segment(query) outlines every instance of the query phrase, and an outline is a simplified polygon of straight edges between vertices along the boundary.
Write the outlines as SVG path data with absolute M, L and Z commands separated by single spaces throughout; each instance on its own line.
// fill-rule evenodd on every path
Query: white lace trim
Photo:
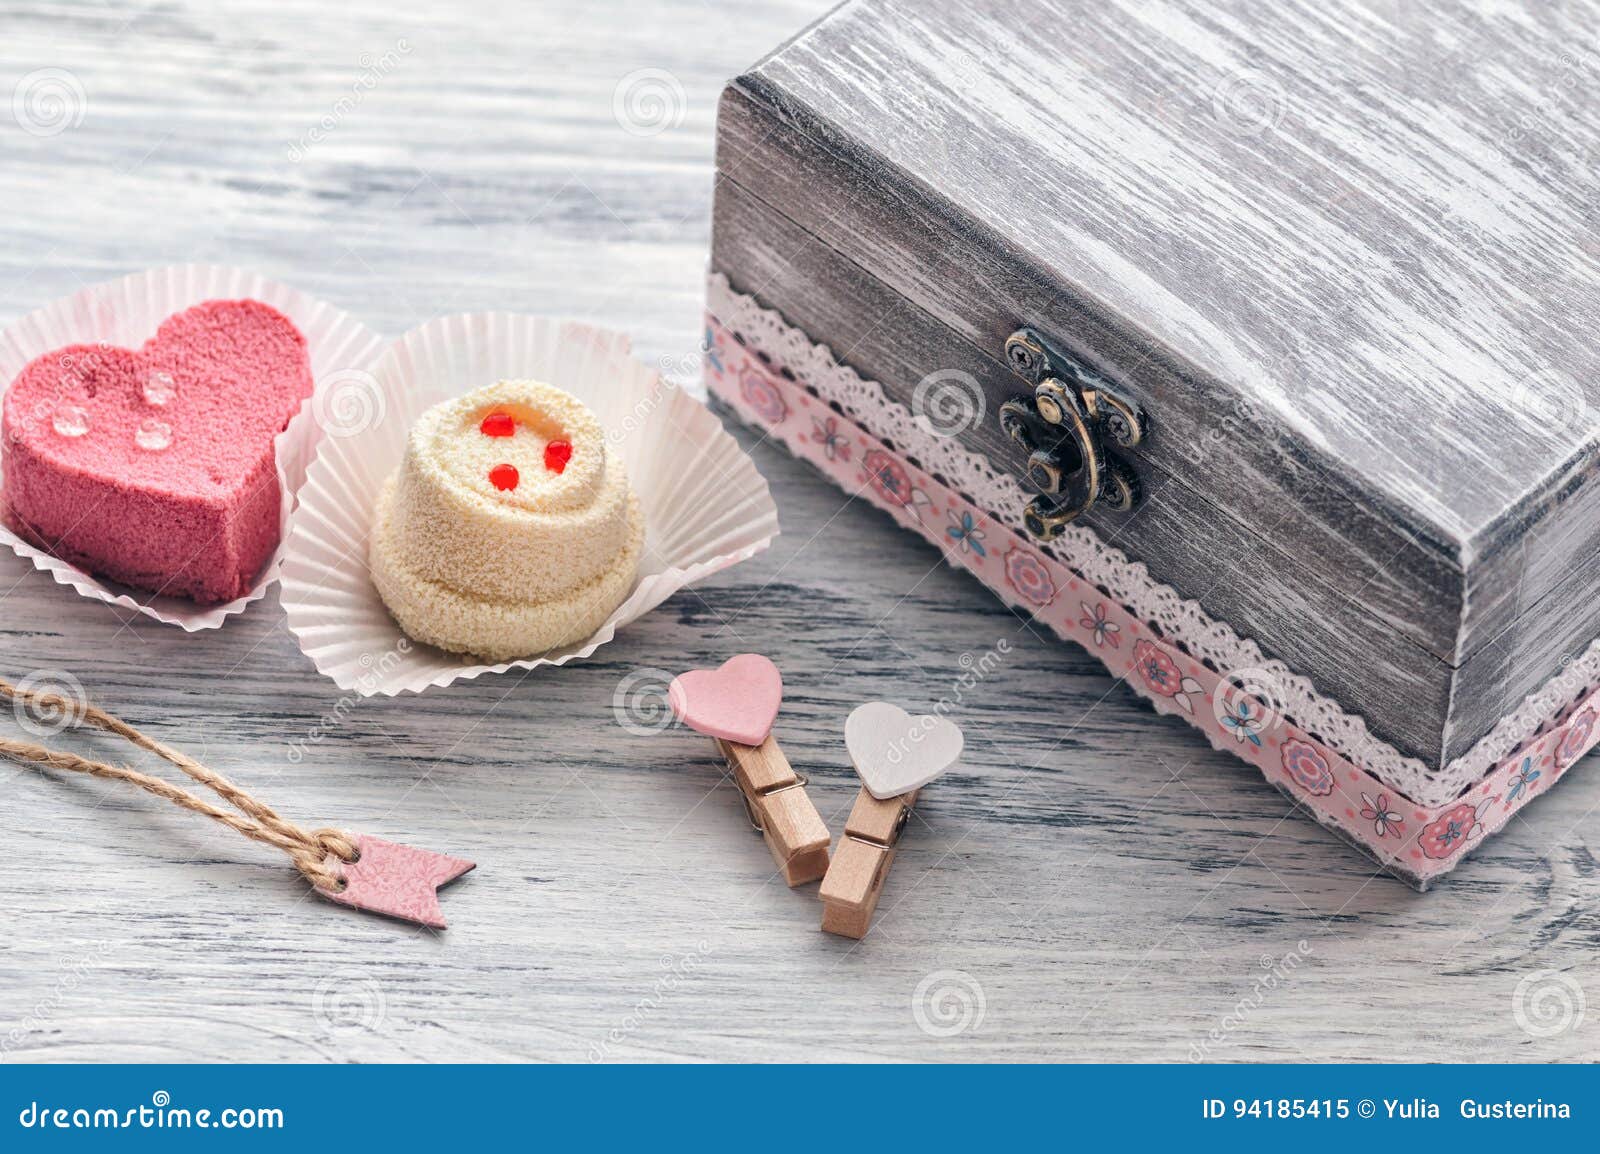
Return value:
M 1062 538 L 1041 548 L 1184 646 L 1191 655 L 1256 686 L 1269 685 L 1277 697 L 1275 704 L 1301 728 L 1415 802 L 1436 807 L 1456 798 L 1551 723 L 1600 679 L 1600 639 L 1503 718 L 1467 753 L 1435 771 L 1370 733 L 1362 717 L 1348 713 L 1279 661 L 1267 658 L 1254 641 L 1238 636 L 1228 624 L 1212 620 L 1199 605 L 1152 578 L 1144 567 L 1082 526 L 1069 526 Z M 1013 475 L 997 470 L 985 457 L 966 451 L 955 436 L 941 436 L 886 394 L 878 383 L 865 380 L 777 313 L 731 287 L 725 275 L 712 273 L 708 285 L 709 310 L 741 340 L 879 438 L 957 491 L 1000 523 L 1022 531 L 1021 511 L 1029 497 Z

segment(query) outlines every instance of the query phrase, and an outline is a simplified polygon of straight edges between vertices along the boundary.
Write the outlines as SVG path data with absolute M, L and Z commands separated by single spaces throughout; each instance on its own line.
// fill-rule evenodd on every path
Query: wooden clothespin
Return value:
M 753 827 L 761 832 L 788 886 L 795 886 L 820 879 L 828 869 L 831 835 L 805 790 L 806 780 L 795 773 L 771 732 L 782 697 L 782 676 L 772 661 L 758 654 L 740 654 L 714 670 L 694 669 L 675 678 L 669 688 L 669 700 L 676 715 L 688 727 L 714 738 L 741 791 Z
M 922 787 L 944 772 L 959 759 L 965 740 L 960 729 L 948 720 L 930 715 L 916 718 L 889 702 L 871 702 L 855 708 L 845 726 L 846 746 L 863 785 L 852 808 L 844 834 L 819 889 L 824 908 L 821 929 L 826 932 L 857 939 L 866 936 L 884 886 L 896 846 Z

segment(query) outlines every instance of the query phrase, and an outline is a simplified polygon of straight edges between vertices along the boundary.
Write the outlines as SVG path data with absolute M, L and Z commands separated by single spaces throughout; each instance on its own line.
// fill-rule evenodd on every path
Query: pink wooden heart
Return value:
M 733 657 L 715 670 L 695 669 L 675 677 L 669 688 L 669 701 L 676 715 L 690 728 L 712 737 L 750 746 L 758 746 L 765 740 L 773 725 L 782 699 L 782 677 L 776 665 L 763 655 L 747 653 Z
M 287 318 L 260 301 L 209 301 L 168 318 L 140 350 L 86 344 L 57 350 L 29 363 L 4 394 L 4 517 L 18 535 L 87 571 L 142 589 L 209 602 L 230 601 L 247 591 L 278 545 L 282 510 L 273 441 L 313 389 L 305 338 Z

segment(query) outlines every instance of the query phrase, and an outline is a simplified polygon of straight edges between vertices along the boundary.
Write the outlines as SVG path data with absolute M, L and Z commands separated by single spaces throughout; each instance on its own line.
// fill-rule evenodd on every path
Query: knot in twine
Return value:
M 319 889 L 340 893 L 346 886 L 341 865 L 357 862 L 361 854 L 351 837 L 343 831 L 327 828 L 308 831 L 282 818 L 271 808 L 220 775 L 178 751 L 173 750 L 85 700 L 76 700 L 58 693 L 18 687 L 0 677 L 0 696 L 12 701 L 20 719 L 25 708 L 33 715 L 76 726 L 86 724 L 104 730 L 164 759 L 213 792 L 239 812 L 233 813 L 166 781 L 123 766 L 117 766 L 27 742 L 0 737 L 0 755 L 24 765 L 84 773 L 99 778 L 124 782 L 219 822 L 255 841 L 276 847 L 286 853 L 302 875 Z

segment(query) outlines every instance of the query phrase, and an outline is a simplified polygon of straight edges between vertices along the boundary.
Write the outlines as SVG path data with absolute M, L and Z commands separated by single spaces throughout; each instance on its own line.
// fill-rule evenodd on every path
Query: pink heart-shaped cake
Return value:
M 4 513 L 7 525 L 32 544 L 99 576 L 152 592 L 213 604 L 243 596 L 274 552 L 280 537 L 280 493 L 273 442 L 314 388 L 305 339 L 288 318 L 258 301 L 209 301 L 168 318 L 140 350 L 77 344 L 31 361 L 4 395 Z
M 669 686 L 669 702 L 674 712 L 688 727 L 712 737 L 749 746 L 759 746 L 767 737 L 775 721 L 782 697 L 782 677 L 775 664 L 764 656 L 748 653 L 733 657 L 716 670 L 696 669 L 677 676 Z

